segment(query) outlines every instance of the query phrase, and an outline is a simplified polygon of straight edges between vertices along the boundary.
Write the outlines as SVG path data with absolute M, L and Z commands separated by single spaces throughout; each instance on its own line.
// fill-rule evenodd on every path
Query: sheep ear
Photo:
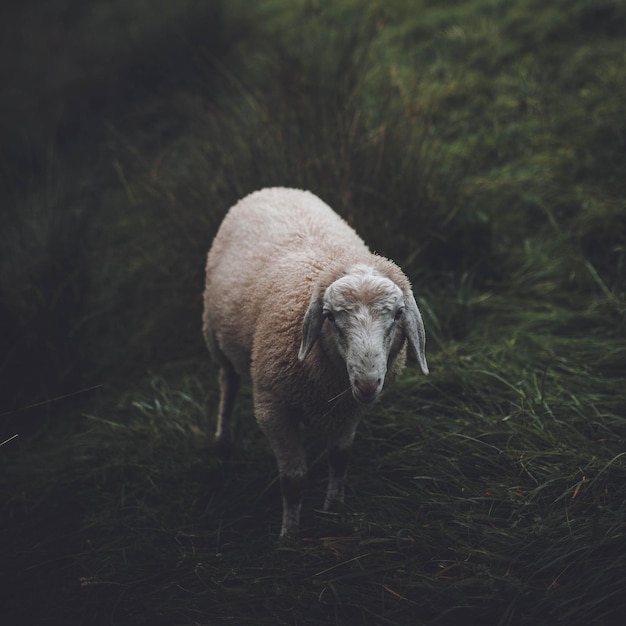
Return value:
M 425 355 L 425 332 L 422 318 L 413 294 L 410 292 L 404 296 L 405 304 L 405 311 L 402 320 L 402 326 L 405 334 L 416 356 L 423 373 L 428 375 L 429 371 Z
M 302 330 L 302 340 L 298 356 L 299 361 L 304 360 L 314 345 L 320 333 L 324 321 L 323 312 L 323 303 L 321 298 L 313 296 L 305 315 Z

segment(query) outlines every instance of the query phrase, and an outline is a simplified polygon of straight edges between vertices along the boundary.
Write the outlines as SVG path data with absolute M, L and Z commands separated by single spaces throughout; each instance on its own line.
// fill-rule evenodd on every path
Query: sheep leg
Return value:
M 257 407 L 257 415 L 259 423 L 267 437 L 274 453 L 278 465 L 283 507 L 282 522 L 280 538 L 284 539 L 295 534 L 299 528 L 302 499 L 306 484 L 306 475 L 307 471 L 306 454 L 301 442 L 298 424 L 290 415 L 268 415 Z
M 295 473 L 280 472 L 280 481 L 283 504 L 282 524 L 280 534 L 280 538 L 286 538 L 294 535 L 299 530 L 303 493 L 305 489 L 306 477 L 306 472 L 302 473 Z
M 325 511 L 330 511 L 335 503 L 343 503 L 349 455 L 356 429 L 356 424 L 347 427 L 344 431 L 337 433 L 328 438 L 328 452 L 329 478 L 326 496 L 323 509 Z
M 215 443 L 217 451 L 220 456 L 227 456 L 233 445 L 233 428 L 232 417 L 235 401 L 239 386 L 240 376 L 229 366 L 222 366 L 219 373 L 220 395 L 220 400 L 217 424 L 215 435 Z
M 280 442 L 274 441 L 273 445 L 278 463 L 283 507 L 283 511 L 280 538 L 284 538 L 294 535 L 299 529 L 303 494 L 305 489 L 307 468 L 306 463 L 306 455 L 296 431 L 292 437 L 281 437 Z

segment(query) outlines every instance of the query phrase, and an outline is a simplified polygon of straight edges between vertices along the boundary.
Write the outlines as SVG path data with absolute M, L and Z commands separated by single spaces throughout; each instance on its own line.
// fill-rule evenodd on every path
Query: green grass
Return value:
M 610 624 L 623 615 L 626 562 L 626 311 L 625 6 L 618 0 L 391 2 L 244 2 L 104 3 L 94 0 L 78 10 L 63 2 L 7 6 L 13 27 L 1 39 L 0 71 L 5 85 L 0 128 L 0 380 L 0 532 L 3 560 L 0 607 L 2 623 L 134 624 Z M 309 188 L 331 204 L 379 251 L 397 260 L 411 277 L 426 325 L 431 376 L 424 378 L 413 364 L 364 421 L 355 440 L 345 511 L 333 518 L 320 513 L 327 473 L 322 440 L 307 434 L 311 473 L 299 543 L 279 547 L 280 497 L 274 459 L 254 420 L 248 388 L 239 402 L 238 448 L 229 464 L 219 464 L 210 447 L 218 400 L 216 372 L 201 341 L 200 322 L 204 257 L 227 206 L 254 189 L 277 184 Z M 30 40 L 18 47 L 18 25 L 28 23 Z

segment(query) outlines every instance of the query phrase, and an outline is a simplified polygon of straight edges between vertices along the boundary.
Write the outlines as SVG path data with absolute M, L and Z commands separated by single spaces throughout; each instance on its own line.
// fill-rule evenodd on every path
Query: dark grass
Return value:
M 611 624 L 625 612 L 626 369 L 624 261 L 626 250 L 624 8 L 620 2 L 551 2 L 289 3 L 269 0 L 258 3 L 182 3 L 176 8 L 135 3 L 10 3 L 3 8 L 11 20 L 0 65 L 7 86 L 2 102 L 0 308 L 2 326 L 0 462 L 2 566 L 1 623 L 152 624 L 458 624 Z M 361 425 L 353 452 L 345 509 L 335 516 L 320 514 L 327 474 L 322 440 L 307 433 L 311 472 L 299 542 L 279 547 L 280 496 L 273 457 L 253 418 L 249 389 L 239 403 L 238 447 L 227 464 L 218 463 L 210 447 L 218 395 L 216 372 L 205 353 L 199 327 L 204 256 L 226 207 L 253 189 L 276 184 L 310 188 L 337 209 L 377 250 L 397 260 L 411 276 L 426 325 L 431 376 L 424 378 L 412 365 Z

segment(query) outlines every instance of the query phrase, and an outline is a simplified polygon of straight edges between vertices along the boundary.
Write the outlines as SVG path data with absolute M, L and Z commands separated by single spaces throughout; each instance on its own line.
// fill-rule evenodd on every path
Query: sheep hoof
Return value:
M 298 532 L 294 530 L 293 532 L 281 533 L 277 541 L 277 547 L 280 549 L 288 549 L 296 546 L 299 542 Z
M 344 502 L 339 500 L 333 500 L 325 503 L 322 509 L 316 509 L 316 512 L 328 517 L 344 517 L 348 511 L 348 509 Z
M 343 497 L 330 498 L 326 497 L 323 507 L 323 512 L 332 514 L 333 513 L 340 513 L 346 510 Z

